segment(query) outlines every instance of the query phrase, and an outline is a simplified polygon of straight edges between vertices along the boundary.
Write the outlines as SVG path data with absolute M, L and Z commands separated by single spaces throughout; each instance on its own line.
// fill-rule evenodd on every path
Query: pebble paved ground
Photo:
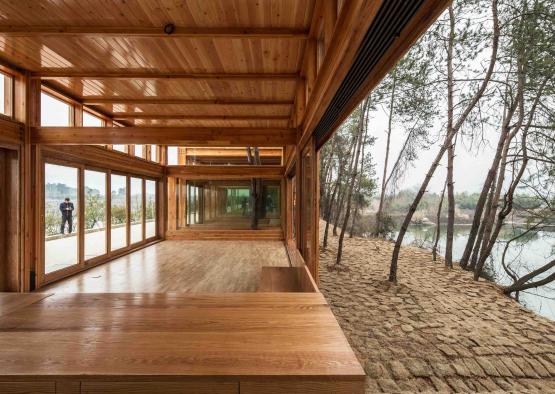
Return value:
M 473 282 L 471 274 L 460 269 L 446 270 L 442 261 L 433 263 L 430 252 L 413 247 L 403 249 L 399 264 L 398 285 L 391 285 L 386 281 L 393 244 L 382 240 L 356 238 L 345 240 L 343 265 L 349 270 L 341 272 L 327 270 L 327 266 L 334 263 L 337 237 L 333 237 L 331 247 L 321 252 L 320 271 L 320 287 L 367 373 L 366 393 L 385 392 L 484 392 L 555 393 L 555 323 L 524 309 L 516 302 L 502 295 L 494 283 Z

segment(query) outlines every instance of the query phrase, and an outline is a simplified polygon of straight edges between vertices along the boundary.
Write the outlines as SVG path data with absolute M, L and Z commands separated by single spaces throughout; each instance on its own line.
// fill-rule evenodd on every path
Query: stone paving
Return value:
M 327 267 L 334 263 L 337 237 L 332 237 L 332 246 L 320 254 L 320 288 L 330 304 L 367 374 L 366 393 L 385 392 L 484 392 L 555 393 L 555 322 L 534 314 L 502 294 L 496 285 L 482 281 L 474 282 L 470 274 L 458 268 L 451 270 L 444 268 L 443 261 L 433 262 L 430 252 L 413 247 L 403 248 L 399 262 L 398 285 L 391 285 L 386 281 L 393 243 L 377 239 L 346 238 L 342 264 L 349 269 L 342 271 L 329 271 Z

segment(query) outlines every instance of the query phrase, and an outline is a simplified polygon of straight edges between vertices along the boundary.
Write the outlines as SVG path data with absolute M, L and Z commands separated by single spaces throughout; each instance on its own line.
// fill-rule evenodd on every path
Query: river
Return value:
M 555 253 L 555 231 L 540 231 L 535 234 L 528 234 L 516 241 L 511 242 L 507 253 L 506 260 L 519 277 L 544 264 L 551 259 Z M 536 289 L 532 289 L 520 293 L 520 301 L 524 306 L 549 319 L 555 320 L 555 282 Z M 501 264 L 501 258 L 506 241 L 523 232 L 522 228 L 507 226 L 500 233 L 499 240 L 492 253 L 491 267 L 495 274 L 495 281 L 500 284 L 509 284 L 513 282 L 505 272 Z M 416 245 L 431 248 L 435 234 L 435 226 L 411 225 L 404 239 L 403 245 Z M 455 260 L 460 259 L 464 250 L 470 229 L 470 225 L 455 225 L 453 256 Z M 445 251 L 446 229 L 442 224 L 439 245 L 440 255 Z

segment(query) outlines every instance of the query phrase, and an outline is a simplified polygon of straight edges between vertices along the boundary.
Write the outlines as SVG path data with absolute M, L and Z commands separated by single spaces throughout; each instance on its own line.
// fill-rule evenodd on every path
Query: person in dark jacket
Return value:
M 61 234 L 64 235 L 65 224 L 67 221 L 68 227 L 68 234 L 72 234 L 72 213 L 74 209 L 74 206 L 69 197 L 66 197 L 64 202 L 61 203 L 59 207 L 62 215 L 62 219 L 60 229 Z

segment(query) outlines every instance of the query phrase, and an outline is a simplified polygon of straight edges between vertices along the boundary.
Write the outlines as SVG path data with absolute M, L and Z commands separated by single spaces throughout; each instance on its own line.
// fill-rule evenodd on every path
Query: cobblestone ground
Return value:
M 431 253 L 414 247 L 403 248 L 399 262 L 398 285 L 391 285 L 386 281 L 393 244 L 387 241 L 357 238 L 345 240 L 343 265 L 349 269 L 343 272 L 329 271 L 327 266 L 334 263 L 337 237 L 333 237 L 331 248 L 321 252 L 320 271 L 320 288 L 330 304 L 367 374 L 366 393 L 385 392 L 484 392 L 555 393 L 555 323 L 524 309 L 517 303 L 501 294 L 495 285 L 481 281 L 477 283 L 472 280 L 471 274 L 460 269 L 446 270 L 442 261 L 432 262 Z

